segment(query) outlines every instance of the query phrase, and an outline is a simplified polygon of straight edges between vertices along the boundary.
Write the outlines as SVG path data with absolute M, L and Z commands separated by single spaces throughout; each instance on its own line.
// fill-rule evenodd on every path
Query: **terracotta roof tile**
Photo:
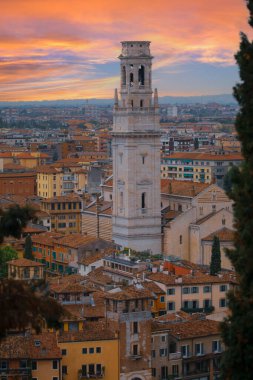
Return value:
M 202 239 L 202 240 L 207 241 L 212 241 L 215 235 L 216 236 L 218 237 L 220 241 L 234 241 L 235 233 L 235 231 L 229 229 L 225 227 L 221 229 L 214 232 L 203 238 Z
M 7 262 L 7 264 L 16 265 L 14 266 L 23 267 L 29 267 L 44 266 L 44 264 L 31 260 L 24 258 L 21 258 L 13 260 Z
M 220 335 L 220 322 L 215 321 L 206 319 L 207 320 L 202 320 L 192 320 L 174 323 L 169 322 L 167 323 L 152 322 L 152 330 L 155 332 L 161 331 L 168 330 L 171 335 L 180 340 L 193 338 L 198 337 L 202 337 L 216 335 Z
M 115 334 L 110 330 L 106 327 L 106 323 L 102 321 L 97 321 L 99 322 L 84 322 L 84 331 L 74 332 L 64 332 L 59 335 L 58 338 L 59 343 L 77 341 L 92 341 L 109 340 L 116 339 Z
M 4 338 L 0 341 L 0 357 L 3 359 L 38 359 L 36 360 L 45 359 L 56 359 L 61 358 L 61 353 L 59 348 L 57 345 L 57 341 L 55 333 L 44 332 L 38 335 L 11 335 Z

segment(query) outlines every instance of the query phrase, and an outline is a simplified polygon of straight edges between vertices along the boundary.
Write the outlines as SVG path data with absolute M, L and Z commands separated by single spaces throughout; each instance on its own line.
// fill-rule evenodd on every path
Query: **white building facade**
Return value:
M 112 148 L 113 152 L 113 215 L 112 228 L 114 241 L 123 247 L 128 247 L 138 251 L 150 250 L 153 254 L 161 252 L 161 223 L 160 190 L 160 144 L 159 109 L 157 91 L 156 89 L 153 96 L 152 85 L 152 57 L 150 53 L 150 41 L 127 41 L 122 43 L 122 52 L 119 58 L 121 62 L 121 77 L 120 100 L 118 98 L 117 90 L 115 90 L 115 98 Z

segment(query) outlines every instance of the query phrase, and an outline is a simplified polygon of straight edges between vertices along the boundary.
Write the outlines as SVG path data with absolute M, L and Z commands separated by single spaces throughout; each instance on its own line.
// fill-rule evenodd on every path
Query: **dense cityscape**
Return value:
M 251 380 L 253 371 L 252 351 L 253 343 L 253 262 L 252 258 L 253 204 L 253 111 L 253 44 L 246 35 L 252 35 L 253 19 L 253 0 L 246 0 L 246 7 L 233 0 L 211 3 L 194 0 L 179 5 L 176 1 L 138 2 L 131 5 L 110 0 L 94 0 L 90 3 L 79 0 L 57 2 L 14 0 L 3 4 L 0 14 L 0 285 L 0 380 Z

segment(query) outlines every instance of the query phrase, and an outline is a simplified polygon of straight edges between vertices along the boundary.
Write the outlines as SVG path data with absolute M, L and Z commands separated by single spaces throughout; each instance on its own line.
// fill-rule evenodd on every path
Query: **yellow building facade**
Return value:
M 58 338 L 58 344 L 61 350 L 62 356 L 62 374 L 64 380 L 75 380 L 93 378 L 101 378 L 105 380 L 119 380 L 119 340 L 117 336 L 105 327 L 105 324 L 101 322 L 84 322 L 83 331 L 70 331 L 61 333 Z

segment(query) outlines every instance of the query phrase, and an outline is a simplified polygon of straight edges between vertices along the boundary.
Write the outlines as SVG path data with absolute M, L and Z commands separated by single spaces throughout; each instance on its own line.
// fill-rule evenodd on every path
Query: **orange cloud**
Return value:
M 248 32 L 247 21 L 247 9 L 241 0 L 212 0 L 212 2 L 205 0 L 165 0 L 129 2 L 112 0 L 94 0 L 90 2 L 82 0 L 58 0 L 54 2 L 50 0 L 11 0 L 1 5 L 0 20 L 0 79 L 2 84 L 0 92 L 1 100 L 20 100 L 86 97 L 111 97 L 113 89 L 117 83 L 117 71 L 113 65 L 120 51 L 120 41 L 144 39 L 152 41 L 152 52 L 155 56 L 154 69 L 158 78 L 161 69 L 175 70 L 175 66 L 189 62 L 225 66 L 230 66 L 234 64 L 233 56 L 238 46 L 240 29 Z M 103 75 L 104 65 L 113 67 Z

